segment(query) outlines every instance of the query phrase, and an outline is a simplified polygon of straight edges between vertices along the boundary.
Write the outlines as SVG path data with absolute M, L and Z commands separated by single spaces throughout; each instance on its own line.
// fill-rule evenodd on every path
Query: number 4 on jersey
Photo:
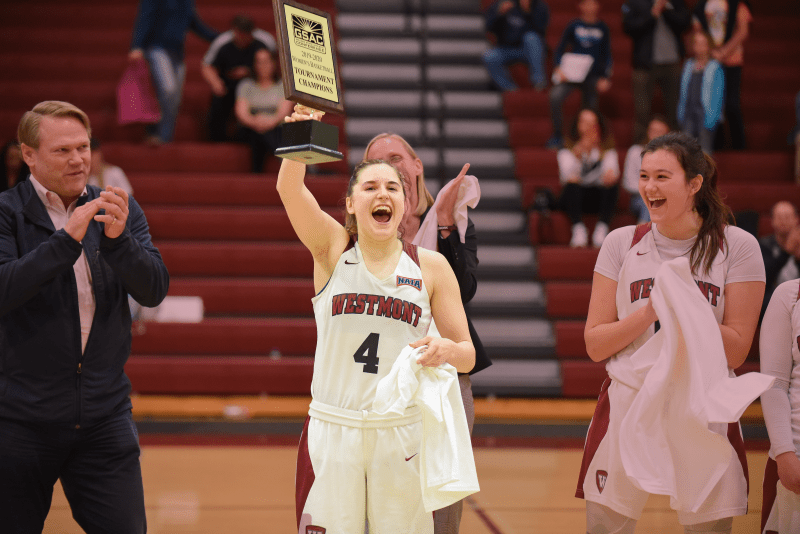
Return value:
M 360 364 L 364 364 L 363 372 L 367 373 L 378 374 L 378 365 L 379 359 L 377 355 L 378 351 L 379 335 L 378 333 L 371 333 L 356 351 L 353 357 L 355 362 Z

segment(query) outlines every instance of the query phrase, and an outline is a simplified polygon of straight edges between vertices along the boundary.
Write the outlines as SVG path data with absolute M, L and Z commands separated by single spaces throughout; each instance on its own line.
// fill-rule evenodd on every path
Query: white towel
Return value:
M 460 391 L 456 369 L 451 364 L 444 364 L 436 368 L 422 366 L 416 363 L 424 347 L 414 349 L 408 345 L 399 355 L 388 375 L 379 381 L 372 411 L 380 415 L 394 413 L 399 415 L 405 413 L 406 407 L 416 404 L 422 408 L 423 434 L 419 455 L 423 504 L 426 511 L 431 512 L 445 507 L 479 491 L 479 487 L 468 427 Z
M 478 179 L 471 175 L 465 175 L 460 187 L 454 209 L 454 220 L 459 232 L 461 242 L 464 243 L 468 220 L 467 206 L 474 209 L 478 204 L 481 194 Z M 442 197 L 442 193 L 447 191 L 454 186 L 451 179 L 439 192 L 434 203 L 420 227 L 412 243 L 429 250 L 437 250 L 438 218 L 436 209 Z
M 671 508 L 694 513 L 709 495 L 729 465 L 734 450 L 726 437 L 708 429 L 709 423 L 735 423 L 749 404 L 772 385 L 774 378 L 758 373 L 751 373 L 735 378 L 730 377 L 719 327 L 707 300 L 699 290 L 691 275 L 688 260 L 682 257 L 665 263 L 659 268 L 650 298 L 660 322 L 660 330 L 630 358 L 641 380 L 640 390 L 620 426 L 620 453 L 626 473 L 635 486 L 650 493 L 669 495 Z
M 778 482 L 776 497 L 771 511 L 766 522 L 764 532 L 770 531 L 774 531 L 780 534 L 795 534 L 800 533 L 800 496 L 785 488 L 782 483 Z

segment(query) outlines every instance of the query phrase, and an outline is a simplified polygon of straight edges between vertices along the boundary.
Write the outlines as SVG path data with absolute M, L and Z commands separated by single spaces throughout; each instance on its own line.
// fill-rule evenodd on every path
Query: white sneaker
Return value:
M 602 222 L 598 222 L 595 226 L 592 237 L 592 243 L 595 248 L 600 248 L 603 242 L 608 234 L 609 229 L 607 224 Z
M 588 244 L 588 231 L 586 227 L 583 223 L 577 223 L 572 226 L 572 235 L 570 243 L 570 247 L 575 248 L 582 247 L 586 247 Z

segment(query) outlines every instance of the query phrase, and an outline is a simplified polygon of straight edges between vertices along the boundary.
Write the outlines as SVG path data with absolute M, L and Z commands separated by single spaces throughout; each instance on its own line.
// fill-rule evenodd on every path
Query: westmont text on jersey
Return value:
M 416 327 L 423 310 L 416 304 L 397 298 L 371 294 L 345 293 L 332 296 L 332 316 L 343 314 L 364 314 L 380 316 L 403 321 Z
M 642 298 L 649 298 L 650 293 L 654 284 L 654 278 L 649 278 L 635 281 L 630 284 L 630 290 L 631 304 Z M 716 307 L 718 303 L 718 298 L 721 293 L 721 289 L 715 285 L 709 282 L 695 281 L 699 289 L 709 301 L 711 305 Z

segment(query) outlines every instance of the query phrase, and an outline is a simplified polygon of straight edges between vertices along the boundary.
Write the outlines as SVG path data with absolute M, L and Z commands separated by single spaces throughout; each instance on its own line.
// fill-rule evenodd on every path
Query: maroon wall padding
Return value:
M 560 282 L 550 281 L 545 284 L 545 291 L 547 306 L 547 315 L 551 317 L 574 318 L 586 319 L 591 295 L 591 282 Z
M 554 322 L 554 327 L 556 339 L 556 354 L 559 359 L 588 359 L 588 355 L 586 349 L 584 336 L 585 320 L 558 320 Z
M 608 377 L 605 367 L 606 362 L 593 362 L 587 357 L 582 360 L 564 360 L 560 362 L 561 367 L 562 385 L 562 396 L 566 398 L 597 398 L 600 392 L 603 381 Z
M 314 358 L 301 356 L 276 359 L 268 357 L 204 356 L 181 356 L 169 355 L 147 356 L 133 355 L 129 359 L 124 370 L 132 383 L 132 391 L 141 394 L 239 394 L 309 395 Z
M 591 280 L 599 249 L 589 248 L 566 248 L 562 246 L 542 246 L 537 249 L 538 265 L 538 277 L 543 280 Z
M 313 276 L 313 260 L 309 251 L 300 243 L 265 243 L 257 242 L 239 243 L 217 242 L 194 242 L 163 241 L 155 243 L 162 256 L 171 276 L 256 276 L 263 277 L 286 276 L 290 277 L 303 276 Z
M 281 200 L 276 188 L 277 178 L 275 174 L 259 175 L 245 175 L 234 173 L 201 173 L 149 172 L 132 172 L 127 175 L 134 189 L 135 198 L 145 209 L 152 205 L 164 204 L 172 206 L 176 205 L 241 206 L 271 206 L 283 209 Z M 346 194 L 349 177 L 342 175 L 333 176 L 310 176 L 304 183 L 320 205 L 327 208 L 340 207 Z
M 791 151 L 774 152 L 733 152 L 719 153 L 714 155 L 719 175 L 720 183 L 735 181 L 741 181 L 751 185 L 757 180 L 761 186 L 766 182 L 782 182 L 786 183 L 792 181 L 794 159 Z M 784 136 L 784 144 L 785 140 L 788 129 Z
M 313 318 L 208 318 L 199 323 L 145 323 L 145 334 L 133 336 L 132 354 L 145 355 L 165 354 L 180 355 L 265 355 L 275 349 L 289 356 L 314 354 L 316 345 L 316 327 Z
M 313 308 L 310 300 L 314 295 L 313 281 L 308 279 L 265 278 L 177 278 L 170 281 L 169 296 L 197 296 L 202 297 L 205 317 L 217 315 L 295 315 L 313 317 Z

